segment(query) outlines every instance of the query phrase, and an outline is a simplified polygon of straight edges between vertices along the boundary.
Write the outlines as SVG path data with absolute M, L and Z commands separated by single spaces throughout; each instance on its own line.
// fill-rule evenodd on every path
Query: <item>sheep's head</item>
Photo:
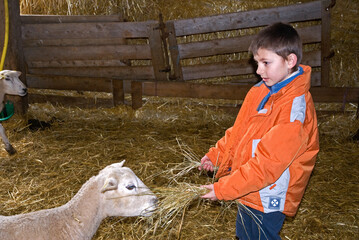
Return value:
M 113 164 L 107 167 L 100 172 L 100 175 L 104 177 L 104 184 L 101 190 L 102 198 L 104 202 L 104 213 L 106 216 L 150 216 L 156 207 L 157 198 L 149 189 L 134 173 L 131 169 L 123 166 L 124 161 L 121 162 Z
M 21 72 L 8 70 L 4 70 L 0 72 L 0 90 L 1 88 L 3 94 L 15 95 L 24 96 L 27 94 L 27 90 L 26 86 L 22 83 L 19 77 L 21 74 Z

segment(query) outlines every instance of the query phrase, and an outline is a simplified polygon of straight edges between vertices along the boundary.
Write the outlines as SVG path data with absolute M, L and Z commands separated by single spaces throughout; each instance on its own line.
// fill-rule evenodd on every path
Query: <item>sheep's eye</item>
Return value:
M 11 79 L 8 77 L 5 78 L 6 81 L 10 81 Z
M 132 190 L 136 188 L 136 186 L 134 185 L 129 185 L 125 187 L 129 190 Z

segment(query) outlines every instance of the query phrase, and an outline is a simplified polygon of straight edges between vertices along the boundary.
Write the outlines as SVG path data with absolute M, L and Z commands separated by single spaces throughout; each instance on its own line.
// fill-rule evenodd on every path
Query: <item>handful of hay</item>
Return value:
M 194 152 L 187 144 L 182 142 L 179 138 L 175 138 L 178 145 L 179 151 L 177 148 L 173 148 L 169 147 L 170 150 L 176 154 L 183 156 L 183 161 L 179 163 L 171 163 L 167 164 L 166 170 L 156 173 L 148 178 L 153 178 L 159 175 L 169 179 L 168 185 L 181 181 L 188 180 L 183 178 L 190 173 L 192 170 L 196 170 L 201 165 L 200 160 L 202 157 Z M 215 166 L 214 174 L 218 168 Z M 215 181 L 213 178 L 211 182 Z M 202 172 L 198 172 L 199 174 Z
M 182 226 L 186 210 L 187 209 L 194 204 L 195 200 L 199 200 L 197 201 L 197 208 L 201 202 L 200 200 L 200 196 L 204 195 L 208 190 L 199 186 L 188 183 L 179 183 L 175 186 L 165 187 L 160 187 L 153 189 L 154 192 L 158 197 L 160 201 L 157 209 L 151 217 L 141 219 L 141 221 L 149 221 L 151 228 L 147 229 L 145 235 L 152 233 L 152 234 L 157 236 L 166 233 L 166 230 L 170 229 L 170 227 L 179 226 L 176 234 L 178 239 Z M 156 230 L 161 229 L 161 234 Z
M 183 162 L 178 164 L 178 163 L 174 164 L 174 166 L 166 171 L 165 172 L 169 177 L 170 181 L 169 183 L 173 182 L 174 181 L 178 181 L 178 179 L 186 175 L 192 171 L 194 169 L 199 167 L 200 165 L 200 161 L 201 157 L 194 152 L 192 150 L 187 144 L 183 143 L 180 139 L 176 138 L 180 151 L 180 153 L 184 158 Z M 177 153 L 178 151 L 175 149 L 170 148 L 173 152 Z

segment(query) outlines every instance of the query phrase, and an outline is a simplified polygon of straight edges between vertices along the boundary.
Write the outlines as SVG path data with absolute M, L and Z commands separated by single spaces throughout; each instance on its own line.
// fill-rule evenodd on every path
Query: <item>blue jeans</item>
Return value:
M 241 240 L 256 240 L 260 239 L 267 240 L 281 240 L 279 233 L 282 227 L 283 223 L 285 219 L 285 215 L 280 212 L 264 213 L 249 207 L 239 206 L 236 223 L 236 236 Z

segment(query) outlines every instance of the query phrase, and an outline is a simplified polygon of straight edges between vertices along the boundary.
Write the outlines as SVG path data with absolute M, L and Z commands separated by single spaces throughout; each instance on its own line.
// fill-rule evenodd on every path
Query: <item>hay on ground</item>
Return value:
M 229 114 L 202 104 L 200 100 L 195 100 L 173 99 L 148 98 L 144 107 L 136 111 L 124 106 L 108 109 L 83 109 L 59 107 L 48 104 L 39 104 L 31 105 L 28 114 L 23 118 L 17 115 L 3 123 L 14 146 L 18 152 L 15 156 L 8 156 L 5 150 L 0 150 L 0 215 L 10 215 L 29 212 L 59 206 L 67 202 L 80 188 L 85 181 L 109 164 L 126 159 L 126 166 L 131 167 L 134 171 L 157 195 L 162 201 L 158 212 L 151 218 L 107 218 L 101 225 L 94 239 L 189 239 L 195 237 L 199 239 L 234 239 L 235 220 L 238 204 L 204 201 L 199 198 L 198 186 L 213 182 L 213 176 L 200 173 L 193 163 L 205 154 L 234 122 L 235 114 Z M 359 196 L 357 189 L 359 170 L 356 166 L 359 155 L 358 142 L 353 137 L 359 127 L 359 121 L 355 116 L 355 110 L 345 114 L 321 115 L 319 119 L 320 141 L 321 148 L 313 174 L 297 216 L 286 220 L 280 236 L 284 239 L 354 239 L 359 234 L 358 223 Z M 29 118 L 48 123 L 45 128 L 30 128 L 28 122 Z M 180 200 L 179 205 L 171 205 L 172 199 Z M 181 169 L 190 168 L 177 176 Z

